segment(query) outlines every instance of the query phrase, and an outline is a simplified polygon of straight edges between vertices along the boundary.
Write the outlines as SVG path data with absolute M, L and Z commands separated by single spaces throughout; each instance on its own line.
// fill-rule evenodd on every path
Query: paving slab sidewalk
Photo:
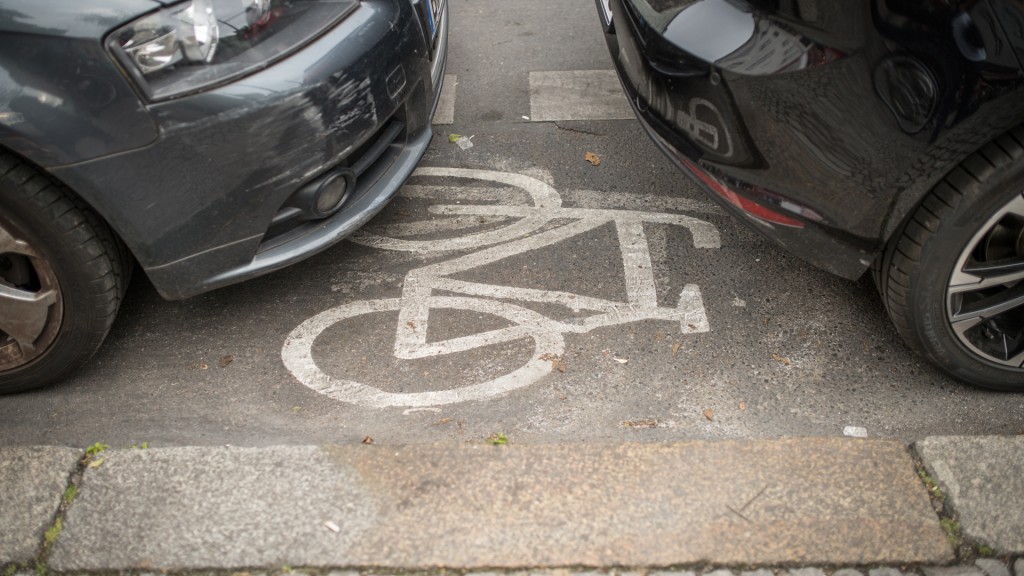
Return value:
M 105 452 L 102 466 L 87 469 L 49 560 L 55 570 L 201 570 L 283 566 L 358 567 L 411 570 L 438 568 L 501 569 L 571 566 L 790 565 L 943 564 L 954 558 L 906 447 L 897 441 L 817 438 L 764 441 L 687 442 L 674 444 L 488 446 L 484 445 L 231 448 L 177 448 Z
M 916 443 L 914 447 L 928 471 L 938 483 L 958 519 L 964 536 L 974 542 L 988 546 L 997 552 L 1011 554 L 1024 554 L 1024 436 L 1006 437 L 930 437 Z
M 81 451 L 68 448 L 41 447 L 0 448 L 0 565 L 11 563 L 26 563 L 35 558 L 42 541 L 43 532 L 53 523 L 70 475 L 82 455 Z

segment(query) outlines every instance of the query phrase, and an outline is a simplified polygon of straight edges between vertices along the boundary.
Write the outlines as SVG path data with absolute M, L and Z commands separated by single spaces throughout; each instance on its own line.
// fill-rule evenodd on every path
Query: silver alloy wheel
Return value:
M 0 372 L 15 369 L 30 362 L 44 353 L 54 341 L 59 333 L 63 315 L 63 306 L 58 283 L 52 268 L 12 224 L 0 218 Z
M 956 264 L 947 289 L 947 318 L 960 343 L 986 361 L 1003 366 L 1018 368 L 1024 367 L 1024 195 L 1017 195 L 982 226 L 963 250 Z

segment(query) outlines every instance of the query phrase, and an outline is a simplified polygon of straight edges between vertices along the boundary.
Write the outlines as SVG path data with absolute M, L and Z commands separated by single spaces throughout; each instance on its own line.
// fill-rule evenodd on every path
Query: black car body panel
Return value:
M 844 277 L 859 278 L 910 211 L 944 174 L 983 144 L 1024 121 L 1024 70 L 1022 63 L 1024 4 L 1018 0 L 987 0 L 946 4 L 877 0 L 779 2 L 723 0 L 610 0 L 611 22 L 606 28 L 607 44 L 629 100 L 650 135 L 679 166 L 771 238 L 813 264 Z
M 426 150 L 432 135 L 430 121 L 443 78 L 447 41 L 447 6 L 443 4 L 434 33 L 424 0 L 361 0 L 335 25 L 284 58 L 256 72 L 212 88 L 153 103 L 130 83 L 117 61 L 104 48 L 104 36 L 120 24 L 162 5 L 151 1 L 95 2 L 96 21 L 33 34 L 32 27 L 55 26 L 20 18 L 19 3 L 5 1 L 0 9 L 0 67 L 9 75 L 11 88 L 0 93 L 0 116 L 22 121 L 0 125 L 0 144 L 41 167 L 75 191 L 116 231 L 164 297 L 183 298 L 274 270 L 335 244 L 376 214 L 396 192 Z M 302 192 L 340 174 L 350 186 L 342 209 L 328 216 L 314 219 L 296 207 Z M 25 58 L 53 60 L 46 67 L 32 61 L 33 69 L 50 71 L 33 77 L 23 72 Z

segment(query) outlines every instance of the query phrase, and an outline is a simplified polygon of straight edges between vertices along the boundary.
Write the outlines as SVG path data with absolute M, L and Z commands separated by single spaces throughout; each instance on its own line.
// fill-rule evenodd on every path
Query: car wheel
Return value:
M 24 391 L 52 383 L 82 364 L 97 350 L 111 326 L 123 295 L 131 260 L 123 246 L 104 223 L 72 193 L 36 170 L 9 156 L 0 154 L 0 393 Z
M 895 326 L 908 345 L 959 379 L 987 388 L 1010 391 L 1024 391 L 1024 128 L 1018 128 L 991 142 L 958 165 L 928 195 L 902 229 L 890 242 L 878 271 L 879 288 Z

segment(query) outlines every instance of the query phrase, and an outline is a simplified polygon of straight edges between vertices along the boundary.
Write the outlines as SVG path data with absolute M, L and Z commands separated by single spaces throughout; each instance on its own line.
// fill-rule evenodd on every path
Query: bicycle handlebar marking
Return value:
M 365 231 L 352 240 L 382 249 L 424 252 L 443 252 L 477 248 L 473 252 L 410 270 L 405 277 L 401 298 L 355 302 L 327 310 L 300 324 L 287 337 L 282 350 L 282 361 L 297 379 L 311 389 L 335 399 L 368 407 L 427 407 L 496 397 L 540 380 L 552 370 L 551 362 L 540 358 L 564 353 L 564 334 L 585 333 L 597 328 L 650 319 L 679 322 L 681 333 L 709 332 L 710 328 L 698 285 L 686 284 L 675 308 L 658 306 L 651 254 L 644 228 L 645 223 L 676 224 L 689 230 L 696 248 L 719 248 L 720 236 L 711 223 L 688 216 L 605 209 L 562 208 L 559 193 L 548 184 L 529 176 L 501 172 L 447 168 L 418 168 L 413 175 L 486 181 L 520 188 L 530 196 L 534 206 L 474 205 L 432 205 L 431 213 L 518 218 L 514 223 L 494 230 L 441 240 L 412 240 L 382 237 Z M 411 393 L 387 392 L 371 386 L 327 374 L 314 362 L 312 350 L 316 339 L 326 329 L 349 318 L 365 314 L 398 311 L 393 354 L 399 359 L 412 360 L 454 354 L 488 346 L 532 338 L 535 351 L 524 366 L 489 381 L 453 389 Z M 511 287 L 456 280 L 449 276 L 570 239 L 610 223 L 615 225 L 622 259 L 628 301 L 620 302 L 564 292 Z M 509 327 L 428 343 L 426 339 L 431 311 L 461 309 L 504 318 L 512 323 Z M 560 321 L 509 301 L 561 304 L 577 312 L 583 309 L 597 313 L 578 322 Z M 572 222 L 549 227 L 555 218 Z M 460 296 L 435 296 L 438 289 Z M 443 229 L 459 229 L 442 225 Z

